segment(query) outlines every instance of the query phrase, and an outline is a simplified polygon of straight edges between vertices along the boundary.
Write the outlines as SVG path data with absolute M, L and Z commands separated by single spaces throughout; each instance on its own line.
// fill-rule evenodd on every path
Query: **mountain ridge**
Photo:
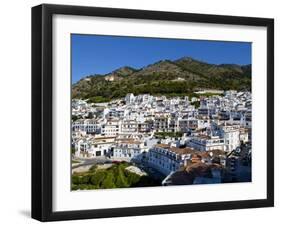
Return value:
M 226 89 L 247 90 L 251 90 L 251 64 L 246 65 L 230 64 L 212 64 L 208 63 L 188 57 L 182 57 L 176 60 L 161 60 L 138 69 L 128 66 L 121 67 L 109 73 L 102 75 L 100 74 L 87 76 L 72 85 L 72 98 L 83 98 L 93 100 L 100 99 L 100 101 L 122 97 L 131 92 L 137 94 L 143 93 L 172 95 L 186 95 L 191 93 L 198 89 L 207 88 L 228 90 Z

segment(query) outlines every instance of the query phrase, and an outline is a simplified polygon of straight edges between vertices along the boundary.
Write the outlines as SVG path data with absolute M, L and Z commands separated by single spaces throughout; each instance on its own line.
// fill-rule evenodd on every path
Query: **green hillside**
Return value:
M 192 94 L 195 91 L 203 88 L 227 90 L 231 89 L 240 90 L 251 90 L 251 65 L 220 64 L 220 65 L 210 64 L 187 57 L 186 57 L 173 61 L 163 60 L 139 69 L 135 69 L 131 67 L 123 67 L 105 75 L 91 75 L 84 78 L 72 85 L 72 98 L 78 98 L 89 99 L 93 102 L 104 102 L 113 99 L 123 97 L 128 93 L 141 94 L 148 93 L 152 95 L 180 96 Z

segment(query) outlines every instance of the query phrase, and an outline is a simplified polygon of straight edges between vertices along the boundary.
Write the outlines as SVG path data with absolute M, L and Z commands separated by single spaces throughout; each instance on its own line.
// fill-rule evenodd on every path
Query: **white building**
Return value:
M 76 141 L 75 150 L 75 156 L 77 157 L 81 157 L 90 158 L 95 157 L 108 155 L 112 149 L 112 147 L 115 143 L 115 137 L 107 137 L 100 136 L 96 137 L 92 137 L 87 139 L 80 139 L 77 143 Z
M 153 123 L 153 125 L 155 132 L 177 132 L 179 130 L 179 126 L 178 121 L 177 119 L 173 118 L 169 115 L 168 114 L 166 115 L 160 115 L 155 117 Z
M 121 126 L 120 120 L 109 120 L 101 126 L 101 135 L 104 136 L 109 137 L 113 136 L 117 136 L 119 134 L 120 130 L 120 124 Z
M 85 139 L 82 139 L 78 140 L 75 144 L 75 156 L 78 157 L 89 157 L 88 152 L 90 148 L 90 143 Z
M 95 133 L 100 131 L 101 127 L 101 125 L 94 119 L 79 119 L 72 123 L 72 130 L 75 131 L 85 131 L 87 133 Z
M 123 120 L 121 123 L 121 133 L 130 133 L 128 134 L 137 133 L 138 131 L 138 123 L 136 121 L 132 120 Z
M 188 145 L 189 146 L 195 149 L 202 151 L 221 150 L 225 150 L 225 144 L 224 139 L 219 137 L 220 136 L 213 136 L 199 135 L 193 137 L 189 140 Z
M 127 105 L 132 104 L 134 103 L 136 98 L 135 97 L 133 93 L 130 93 L 126 95 L 125 100 L 125 101 Z
M 90 153 L 92 157 L 104 156 L 107 155 L 107 156 L 111 154 L 112 150 L 112 148 L 115 144 L 115 137 L 108 137 L 98 136 L 100 137 L 95 137 L 93 141 L 91 142 L 91 146 L 89 152 Z
M 191 157 L 191 156 L 195 151 L 191 148 L 182 148 L 170 147 L 170 145 L 162 144 L 158 144 L 149 150 L 148 155 L 148 164 L 152 167 L 156 169 L 165 175 L 169 175 L 172 171 L 174 171 L 178 170 L 181 166 L 185 166 L 187 162 Z
M 136 140 L 130 139 L 121 139 L 116 145 L 113 150 L 113 157 L 117 159 L 130 160 L 142 161 L 141 160 L 143 155 L 142 154 L 147 151 L 147 147 L 144 144 L 144 142 Z
M 238 125 L 223 125 L 222 128 L 222 135 L 224 139 L 225 143 L 226 151 L 231 151 L 235 149 L 240 146 L 240 126 Z
M 189 130 L 195 130 L 204 128 L 206 126 L 204 120 L 200 119 L 197 119 L 192 117 L 190 118 L 184 119 L 180 119 L 178 120 L 179 128 L 180 131 L 185 132 Z

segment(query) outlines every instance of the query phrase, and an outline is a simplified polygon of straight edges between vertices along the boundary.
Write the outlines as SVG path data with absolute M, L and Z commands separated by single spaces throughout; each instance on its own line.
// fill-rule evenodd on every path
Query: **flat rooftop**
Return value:
M 170 145 L 166 144 L 156 144 L 158 145 L 154 145 L 157 147 L 169 150 L 177 154 L 192 154 L 196 152 L 197 151 L 192 148 L 188 148 L 188 147 L 183 148 L 171 147 Z

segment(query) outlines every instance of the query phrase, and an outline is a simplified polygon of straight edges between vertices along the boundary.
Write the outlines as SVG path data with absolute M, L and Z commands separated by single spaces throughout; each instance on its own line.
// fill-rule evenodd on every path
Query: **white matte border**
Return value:
M 173 204 L 194 203 L 240 200 L 266 199 L 266 98 L 266 27 L 260 27 L 229 25 L 220 25 L 197 23 L 175 22 L 148 20 L 124 19 L 78 16 L 60 15 L 53 15 L 53 22 L 53 211 L 61 211 L 142 206 Z M 71 89 L 71 51 L 70 47 L 71 33 L 112 35 L 192 39 L 252 42 L 252 95 L 253 99 L 252 110 L 252 154 L 252 183 L 244 183 L 199 185 L 141 188 L 116 189 L 81 191 L 70 191 L 71 183 L 70 135 Z

